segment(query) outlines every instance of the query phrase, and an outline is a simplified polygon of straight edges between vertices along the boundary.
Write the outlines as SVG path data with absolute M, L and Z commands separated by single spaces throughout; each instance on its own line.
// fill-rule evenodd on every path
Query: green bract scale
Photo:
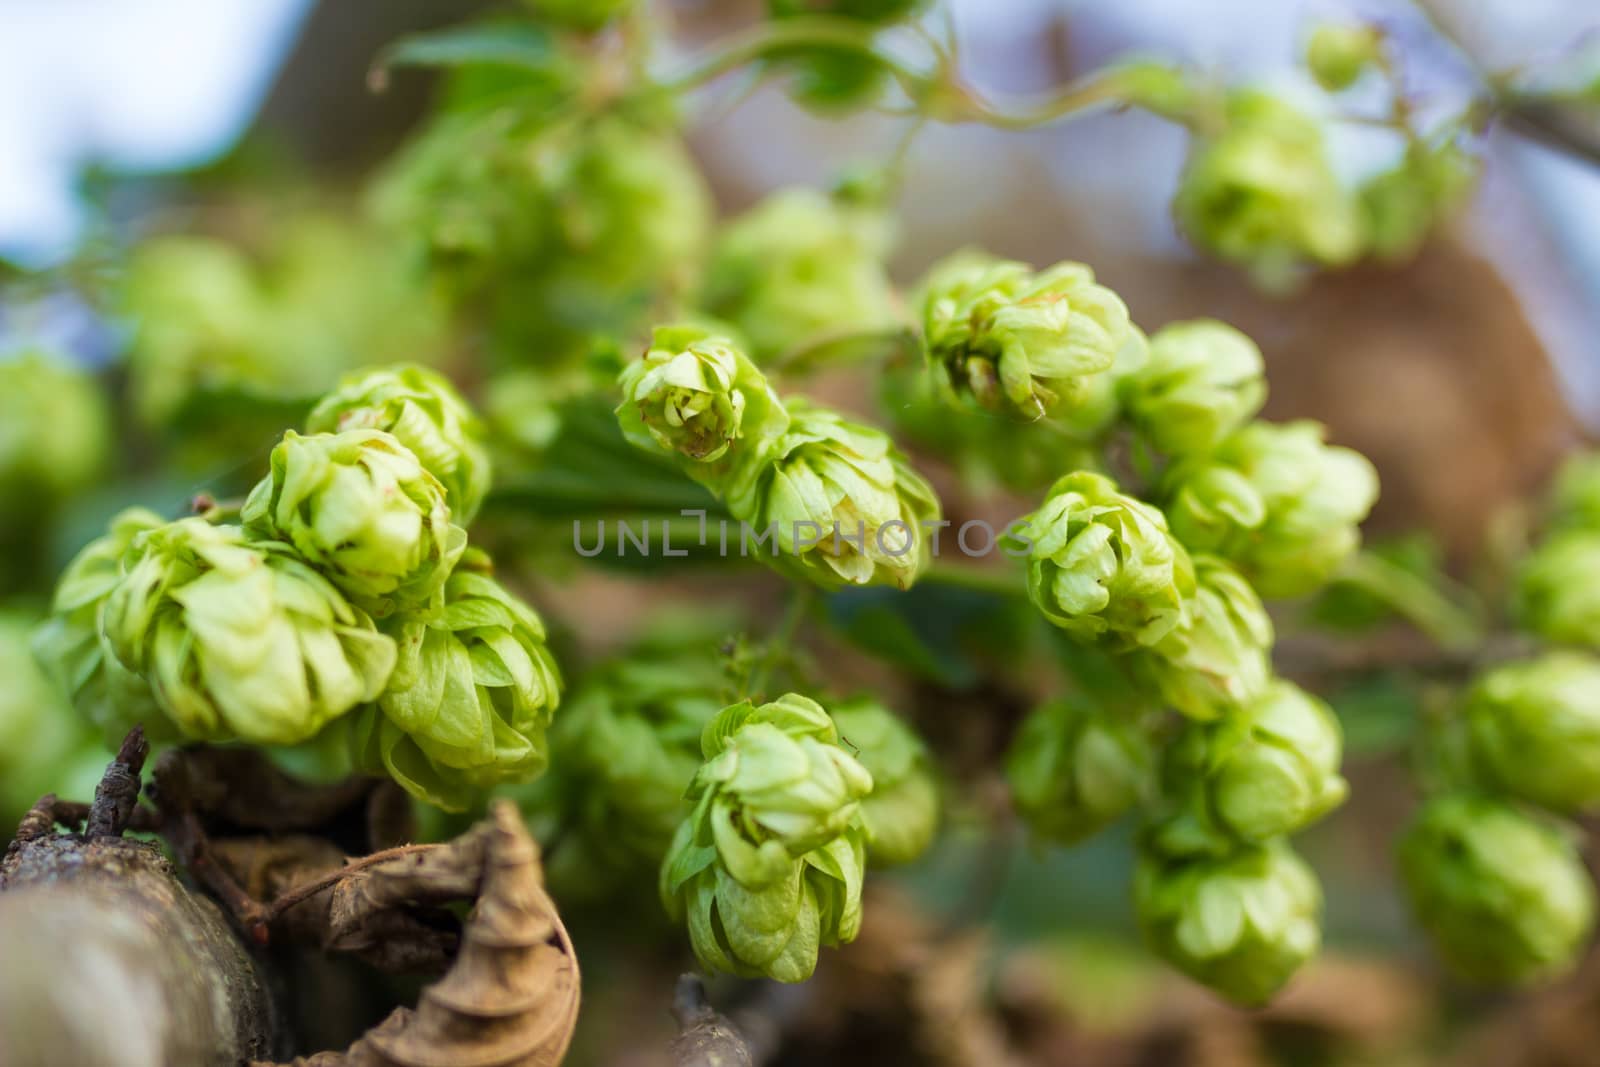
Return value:
M 1362 249 L 1362 224 L 1355 198 L 1341 186 L 1331 166 L 1321 129 L 1313 118 L 1274 96 L 1255 91 L 1238 91 L 1229 97 L 1224 128 L 1214 136 L 1196 137 L 1173 207 L 1179 226 L 1194 243 L 1222 259 L 1244 266 L 1263 284 L 1282 287 L 1307 265 L 1340 265 L 1354 259 Z
M 730 322 L 749 340 L 753 356 L 764 362 L 806 343 L 831 335 L 889 329 L 896 323 L 893 291 L 884 263 L 890 241 L 887 217 L 869 206 L 848 204 L 814 189 L 793 187 L 778 191 L 726 226 L 715 241 L 702 289 L 702 301 L 707 311 Z
M 39 628 L 34 639 L 35 653 L 41 664 L 83 717 L 98 728 L 106 745 L 114 750 L 133 725 L 145 724 L 147 734 L 156 740 L 173 733 L 144 678 L 123 666 L 111 650 L 106 638 L 103 617 L 107 601 L 124 575 L 124 560 L 138 535 L 163 527 L 166 520 L 146 509 L 125 509 L 111 521 L 107 533 L 86 545 L 66 568 L 57 582 L 50 616 Z
M 1209 719 L 1263 697 L 1271 676 L 1270 650 L 1275 636 L 1272 625 L 1259 597 L 1247 581 L 1225 562 L 1214 557 L 1197 556 L 1193 559 L 1195 587 L 1185 628 L 1170 633 L 1155 650 L 1157 654 L 1141 661 L 1153 674 L 1158 689 L 1171 705 L 1192 718 Z
M 1261 847 L 1249 847 L 1225 856 L 1172 859 L 1149 853 L 1139 860 L 1134 883 L 1135 906 L 1141 928 L 1153 949 L 1177 969 L 1231 1000 L 1248 1007 L 1266 1002 L 1315 954 L 1320 944 L 1321 891 L 1313 871 L 1285 845 L 1277 843 Z
M 1187 552 L 1169 533 L 1165 518 L 1158 509 L 1119 492 L 1112 479 L 1081 470 L 1059 479 L 1017 535 L 1028 551 L 1028 585 L 1030 597 L 1050 622 L 1083 641 L 1107 640 L 1114 648 L 1154 646 L 1187 627 L 1188 602 L 1194 591 L 1194 573 Z
M 1485 674 L 1471 690 L 1465 711 L 1474 756 L 1484 771 L 1503 792 L 1561 812 L 1591 812 L 1600 806 L 1600 659 L 1585 653 L 1553 651 L 1531 660 L 1502 665 Z
M 688 791 L 694 812 L 680 825 L 661 871 L 660 896 L 674 919 L 686 919 L 695 952 L 708 969 L 789 982 L 803 981 L 813 973 L 820 947 L 850 942 L 859 931 L 866 836 L 860 802 L 873 791 L 872 776 L 841 746 L 834 722 L 819 704 L 803 696 L 790 694 L 758 707 L 748 701 L 725 708 L 706 726 L 702 741 L 704 762 Z
M 1519 568 L 1516 612 L 1521 626 L 1553 642 L 1600 648 L 1600 525 L 1592 529 L 1559 530 L 1525 557 Z
M 147 679 L 161 710 L 186 738 L 291 745 L 309 739 L 332 720 L 382 693 L 396 662 L 396 644 L 334 586 L 279 542 L 253 542 L 236 526 L 214 526 L 200 518 L 186 518 L 135 535 L 123 559 L 123 574 L 103 606 L 102 625 L 108 643 L 122 665 Z
M 899 864 L 915 860 L 928 848 L 938 827 L 940 809 L 938 785 L 933 776 L 928 750 L 912 728 L 895 714 L 871 698 L 860 697 L 838 703 L 831 712 L 843 745 L 872 776 L 873 790 L 862 802 L 861 809 L 866 829 L 869 855 L 875 864 Z
M 405 364 L 348 374 L 323 396 L 306 420 L 306 432 L 316 434 L 368 428 L 389 433 L 405 446 L 445 488 L 453 522 L 463 526 L 471 522 L 488 493 L 492 477 L 485 428 L 473 410 L 444 376 L 423 367 Z
M 1073 844 L 1097 833 L 1153 793 L 1155 760 L 1150 739 L 1137 723 L 1091 709 L 1073 700 L 1057 700 L 1035 709 L 1023 723 L 1006 757 L 1005 770 L 1016 809 L 1037 837 L 1063 844 Z
M 934 266 L 921 284 L 919 304 L 930 367 L 945 394 L 970 396 L 983 407 L 1033 421 L 1057 411 L 1069 412 L 1089 399 L 1093 379 L 1110 371 L 1133 329 L 1124 303 L 1110 290 L 1095 283 L 1092 271 L 1082 264 L 1063 262 L 1036 274 L 1025 264 L 972 253 L 959 253 Z
M 356 429 L 334 434 L 300 435 L 290 430 L 272 452 L 270 473 L 250 492 L 241 516 L 251 535 L 288 542 L 362 608 L 379 619 L 397 612 L 438 610 L 445 581 L 468 544 L 465 530 L 452 523 L 444 487 L 397 438 L 380 430 Z
M 1323 586 L 1360 543 L 1359 523 L 1366 517 L 1378 495 L 1378 477 L 1370 462 L 1354 450 L 1324 445 L 1324 428 L 1316 422 L 1302 421 L 1287 424 L 1251 423 L 1227 438 L 1213 454 L 1181 461 L 1169 472 L 1166 511 L 1174 535 L 1191 551 L 1220 555 L 1236 565 L 1265 597 L 1273 598 L 1305 595 Z
M 697 480 L 722 494 L 737 495 L 740 486 L 747 486 L 781 434 L 789 427 L 788 413 L 762 373 L 733 341 L 695 326 L 657 327 L 645 356 L 623 369 L 619 383 L 624 399 L 617 412 L 624 435 L 637 447 L 668 452 L 688 461 L 683 468 Z
M 1430 799 L 1416 816 L 1400 845 L 1399 866 L 1413 913 L 1445 961 L 1465 978 L 1486 982 L 1523 982 L 1554 976 L 1572 968 L 1589 940 L 1595 916 L 1594 888 L 1572 840 L 1557 827 L 1538 820 L 1508 804 L 1472 794 L 1449 794 Z
M 1142 435 L 1158 451 L 1177 456 L 1206 453 L 1260 410 L 1267 392 L 1261 351 L 1250 338 L 1232 327 L 1214 320 L 1201 319 L 1170 324 L 1150 337 L 1146 361 L 1119 381 L 1119 395 L 1129 418 Z
M 90 483 L 106 461 L 110 435 L 110 414 L 91 375 L 37 351 L 15 356 L 0 356 L 0 542 L 4 541 L 6 528 Z
M 1187 852 L 1185 836 L 1192 833 L 1199 847 L 1213 828 L 1241 841 L 1260 843 L 1300 831 L 1341 804 L 1349 792 L 1340 772 L 1343 739 L 1337 718 L 1325 703 L 1285 680 L 1274 680 L 1261 698 L 1208 724 L 1191 723 L 1169 753 L 1169 788 L 1187 800 L 1186 807 L 1160 831 L 1163 851 Z
M 400 650 L 391 681 L 377 701 L 352 719 L 351 742 L 356 764 L 372 772 L 386 772 L 412 795 L 447 810 L 461 810 L 482 790 L 502 783 L 528 781 L 542 773 L 548 762 L 546 731 L 560 697 L 560 677 L 539 614 L 489 576 L 465 569 L 452 574 L 445 587 L 443 612 L 434 619 L 404 619 L 391 626 Z
M 803 400 L 792 400 L 786 406 L 792 422 L 773 447 L 772 456 L 741 495 L 727 497 L 736 518 L 752 523 L 760 535 L 773 534 L 779 567 L 825 586 L 884 584 L 908 589 L 932 560 L 927 526 L 940 520 L 940 504 L 930 484 L 909 463 L 885 433 Z

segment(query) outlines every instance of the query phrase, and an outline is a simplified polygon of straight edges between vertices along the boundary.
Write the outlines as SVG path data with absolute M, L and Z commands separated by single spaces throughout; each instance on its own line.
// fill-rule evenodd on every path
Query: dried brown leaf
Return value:
M 448 845 L 406 847 L 381 853 L 280 896 L 271 906 L 275 926 L 313 934 L 330 950 L 356 952 L 393 965 L 431 957 L 441 946 L 434 931 L 415 917 L 412 908 L 474 897 L 476 902 L 462 929 L 453 962 L 443 979 L 425 988 L 415 1010 L 400 1008 L 343 1053 L 325 1053 L 294 1061 L 293 1067 L 551 1067 L 564 1057 L 575 1027 L 579 1000 L 579 972 L 573 946 L 544 887 L 538 850 L 513 805 L 500 801 L 491 808 L 488 820 Z

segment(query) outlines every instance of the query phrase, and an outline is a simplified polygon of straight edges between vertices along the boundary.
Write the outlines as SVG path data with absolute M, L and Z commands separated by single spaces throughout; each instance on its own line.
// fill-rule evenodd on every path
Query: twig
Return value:
M 120 837 L 130 822 L 140 793 L 142 769 L 150 750 L 141 726 L 136 725 L 124 738 L 115 758 L 108 766 L 96 788 L 94 801 L 88 812 L 85 824 L 86 837 L 90 840 Z
M 675 990 L 672 1009 L 681 1029 L 669 1046 L 676 1067 L 754 1067 L 755 1062 L 747 1042 L 734 1023 L 711 1007 L 703 983 L 697 975 L 685 974 L 679 977 Z
M 265 908 L 264 917 L 269 924 L 278 921 L 285 912 L 318 893 L 338 883 L 353 874 L 365 868 L 409 855 L 432 851 L 442 846 L 432 844 L 411 844 L 384 850 L 350 862 L 320 877 L 299 885 L 277 897 Z

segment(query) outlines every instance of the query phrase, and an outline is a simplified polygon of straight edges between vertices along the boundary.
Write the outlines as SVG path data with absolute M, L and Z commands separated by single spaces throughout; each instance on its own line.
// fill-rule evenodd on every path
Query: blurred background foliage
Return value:
M 84 796 L 104 758 L 33 665 L 24 644 L 60 567 L 119 507 L 138 501 L 180 514 L 195 496 L 232 497 L 254 482 L 276 437 L 347 369 L 405 359 L 446 370 L 486 411 L 500 465 L 482 525 L 511 582 L 535 589 L 574 679 L 603 678 L 661 604 L 716 599 L 728 612 L 710 631 L 766 630 L 782 589 L 755 569 L 651 568 L 637 558 L 579 574 L 569 543 L 572 518 L 666 517 L 714 502 L 623 443 L 593 383 L 610 380 L 660 308 L 687 297 L 773 358 L 783 347 L 759 332 L 776 313 L 737 279 L 777 230 L 795 237 L 789 292 L 827 257 L 887 254 L 897 283 L 966 243 L 1030 262 L 1081 259 L 1126 299 L 1144 328 L 1204 314 L 1255 336 L 1269 360 L 1271 418 L 1315 417 L 1377 464 L 1384 484 L 1367 565 L 1280 626 L 1279 669 L 1332 700 L 1346 729 L 1352 802 L 1303 840 L 1328 894 L 1328 952 L 1287 997 L 1256 1014 L 1228 1009 L 1162 969 L 1136 945 L 1125 894 L 1132 833 L 1123 826 L 1073 851 L 1035 848 L 1009 819 L 996 767 L 1024 711 L 1063 676 L 1095 684 L 1069 650 L 1041 647 L 1026 604 L 932 583 L 904 596 L 859 589 L 828 598 L 825 635 L 794 655 L 827 662 L 834 689 L 873 683 L 917 724 L 964 798 L 933 855 L 874 881 L 866 931 L 804 987 L 717 989 L 786 1034 L 780 1063 L 1253 1064 L 1588 1063 L 1599 1039 L 1600 965 L 1522 999 L 1485 994 L 1443 980 L 1405 920 L 1392 873 L 1391 837 L 1413 799 L 1406 754 L 1465 663 L 1440 662 L 1464 606 L 1495 602 L 1535 520 L 1529 504 L 1565 452 L 1600 425 L 1600 175 L 1593 160 L 1598 110 L 1532 108 L 1483 139 L 1484 170 L 1463 209 L 1412 248 L 1274 288 L 1185 244 L 1169 207 L 1186 160 L 1183 134 L 1145 113 L 1104 114 L 1018 133 L 977 125 L 928 125 L 902 150 L 889 227 L 877 191 L 837 179 L 901 146 L 906 117 L 805 107 L 852 86 L 850 70 L 800 88 L 739 78 L 694 96 L 679 123 L 670 102 L 645 98 L 581 131 L 548 113 L 631 63 L 624 41 L 602 66 L 572 70 L 547 38 L 506 36 L 506 63 L 453 75 L 400 65 L 376 79 L 377 57 L 398 37 L 506 9 L 467 0 L 259 0 L 229 4 L 0 1 L 0 680 L 0 826 L 46 790 Z M 1309 101 L 1313 89 L 1294 65 L 1312 21 L 1328 15 L 1377 18 L 1409 57 L 1410 95 L 1447 110 L 1473 64 L 1557 71 L 1600 22 L 1584 5 L 1557 2 L 1385 3 L 969 0 L 949 4 L 970 83 L 1017 97 L 1064 84 L 1126 52 L 1153 53 Z M 587 1007 L 574 1063 L 657 1064 L 672 1030 L 665 993 L 682 956 L 664 917 L 654 935 L 609 921 L 634 896 L 639 922 L 658 915 L 652 884 L 557 887 L 585 963 Z M 949 518 L 1008 522 L 1079 448 L 1069 439 L 1035 471 L 931 463 Z M 912 450 L 984 457 L 1007 445 L 949 449 L 949 427 L 917 424 L 912 380 L 890 368 L 878 399 L 822 345 L 808 387 L 844 408 L 901 410 Z M 678 62 L 759 16 L 757 3 L 683 0 L 659 6 Z M 591 754 L 536 784 L 573 826 L 606 825 L 583 788 L 606 765 Z M 1351 180 L 1392 165 L 1394 142 L 1348 125 L 1333 135 L 1332 167 Z M 502 157 L 479 149 L 485 122 L 537 128 L 532 149 Z M 836 322 L 839 292 L 862 296 L 862 329 L 878 328 L 870 275 L 820 293 Z M 483 107 L 515 91 L 517 111 Z

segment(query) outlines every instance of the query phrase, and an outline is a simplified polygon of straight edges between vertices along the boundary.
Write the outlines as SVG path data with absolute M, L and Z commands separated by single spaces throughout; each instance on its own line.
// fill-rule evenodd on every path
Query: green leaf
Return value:
M 1328 699 L 1338 715 L 1342 726 L 1346 753 L 1350 758 L 1375 758 L 1407 751 L 1418 732 L 1421 711 L 1414 681 L 1400 672 L 1385 672 L 1360 677 L 1330 694 Z
M 996 665 L 1027 654 L 1033 613 L 1027 601 L 944 585 L 925 583 L 905 592 L 889 589 L 846 589 L 828 598 L 828 621 L 861 649 L 913 674 L 951 689 L 971 688 Z
M 558 57 L 550 36 L 543 28 L 523 22 L 498 22 L 463 26 L 401 38 L 382 51 L 373 63 L 370 78 L 381 86 L 392 68 L 404 66 L 439 68 L 454 68 L 468 66 L 495 66 L 516 68 L 531 72 L 545 72 Z

